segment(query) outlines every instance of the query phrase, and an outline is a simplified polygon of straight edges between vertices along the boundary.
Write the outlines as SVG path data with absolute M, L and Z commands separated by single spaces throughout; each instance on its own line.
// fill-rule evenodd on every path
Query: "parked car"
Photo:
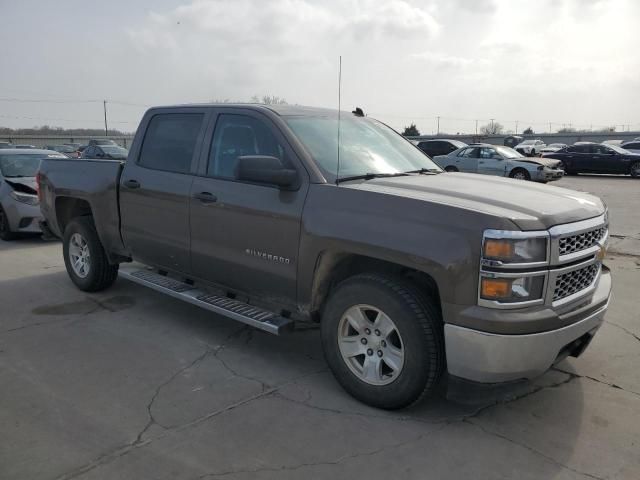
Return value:
M 545 153 L 549 153 L 556 152 L 562 149 L 567 147 L 567 145 L 562 143 L 554 143 L 547 145 L 540 150 L 540 153 L 544 154 Z
M 64 144 L 65 145 L 48 145 L 43 148 L 49 150 L 56 151 L 65 155 L 70 158 L 79 158 L 81 153 L 76 150 L 78 149 L 72 146 Z
M 512 136 L 507 136 L 504 140 L 503 145 L 509 147 L 513 148 L 517 145 L 524 141 L 524 137 L 515 135 L 510 135 Z
M 624 143 L 624 140 L 614 139 L 610 139 L 602 142 L 602 144 L 607 145 L 612 145 L 621 146 L 622 143 Z
M 12 148 L 19 149 L 36 149 L 37 147 L 33 145 L 25 144 L 16 144 L 12 146 Z
M 536 139 L 530 139 L 524 141 L 517 145 L 514 149 L 523 155 L 528 156 L 536 156 L 546 145 L 542 140 Z
M 77 152 L 82 145 L 83 144 L 78 143 L 64 143 L 64 145 L 72 146 Z
M 563 172 L 559 166 L 560 162 L 540 159 L 527 158 L 512 148 L 487 144 L 473 144 L 444 156 L 433 157 L 434 162 L 446 171 L 451 172 L 463 172 L 510 177 L 515 179 L 530 180 L 544 183 L 562 178 Z
M 441 139 L 436 139 L 420 141 L 416 144 L 422 151 L 432 158 L 439 155 L 446 155 L 451 152 L 467 145 L 466 143 L 457 140 Z
M 90 139 L 88 143 L 88 146 L 109 145 L 117 145 L 113 140 L 107 139 Z
M 560 160 L 562 169 L 568 174 L 589 173 L 628 174 L 634 177 L 640 177 L 640 154 L 630 152 L 618 146 L 584 142 L 580 142 L 556 152 L 542 155 L 545 158 L 551 158 Z
M 115 145 L 101 145 L 99 146 L 89 146 L 84 150 L 82 154 L 82 158 L 108 159 L 125 160 L 127 159 L 128 151 L 122 147 Z
M 359 400 L 381 408 L 401 408 L 435 391 L 441 376 L 448 372 L 450 385 L 461 378 L 487 384 L 539 376 L 561 357 L 581 354 L 603 321 L 611 290 L 610 271 L 601 264 L 608 233 L 607 210 L 600 199 L 586 193 L 479 175 L 445 173 L 401 135 L 368 116 L 342 114 L 338 171 L 338 113 L 332 110 L 291 106 L 237 105 L 154 107 L 143 116 L 127 162 L 104 160 L 44 160 L 38 177 L 42 208 L 48 228 L 63 240 L 63 257 L 70 280 L 82 291 L 100 291 L 112 285 L 118 275 L 170 296 L 274 334 L 288 332 L 296 321 L 317 321 L 327 363 L 342 386 Z
M 0 149 L 14 148 L 14 147 L 11 143 L 2 141 L 0 141 Z
M 47 150 L 25 149 L 3 149 L 0 153 L 0 239 L 7 241 L 14 239 L 18 233 L 40 233 L 39 223 L 41 216 L 36 188 L 35 176 L 42 158 L 68 158 L 57 152 Z
M 628 142 L 621 145 L 621 148 L 628 151 L 632 153 L 640 153 L 640 141 L 630 141 L 632 142 Z

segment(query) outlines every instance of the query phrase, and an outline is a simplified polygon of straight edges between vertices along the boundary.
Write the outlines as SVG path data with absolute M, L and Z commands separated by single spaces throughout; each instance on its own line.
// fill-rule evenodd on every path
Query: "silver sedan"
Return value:
M 0 154 L 0 239 L 5 240 L 14 239 L 18 233 L 41 233 L 39 223 L 41 215 L 37 193 L 35 177 L 42 158 L 67 158 L 58 152 L 46 150 L 28 149 L 1 149 Z

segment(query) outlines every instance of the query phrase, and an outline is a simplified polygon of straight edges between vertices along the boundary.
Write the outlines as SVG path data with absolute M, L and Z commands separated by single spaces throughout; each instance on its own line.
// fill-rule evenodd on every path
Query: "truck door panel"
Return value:
M 191 189 L 191 251 L 194 276 L 231 288 L 270 298 L 284 303 L 296 301 L 296 269 L 302 211 L 308 186 L 306 175 L 284 138 L 266 117 L 254 112 L 245 111 L 241 114 L 227 113 L 218 116 L 215 122 L 208 151 L 203 151 L 203 159 L 206 155 L 204 175 L 196 177 Z M 288 191 L 269 186 L 239 182 L 235 176 L 237 158 L 243 155 L 268 155 L 278 157 L 298 170 L 303 180 L 298 190 Z M 208 198 L 201 195 L 212 195 L 215 201 Z
M 139 152 L 133 152 L 125 166 L 121 179 L 120 195 L 122 236 L 134 259 L 157 266 L 186 273 L 190 273 L 190 243 L 189 214 L 191 186 L 206 124 L 206 113 L 205 109 L 182 111 L 173 110 L 169 113 L 156 112 L 148 121 L 144 138 Z

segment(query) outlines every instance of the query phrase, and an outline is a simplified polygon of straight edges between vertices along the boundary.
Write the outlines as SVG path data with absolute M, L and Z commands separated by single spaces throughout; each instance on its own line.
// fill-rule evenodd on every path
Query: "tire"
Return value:
M 456 167 L 452 166 L 447 166 L 444 170 L 447 172 L 457 172 L 459 171 Z
M 560 161 L 558 165 L 558 168 L 562 169 L 564 172 L 564 176 L 574 175 L 572 174 L 574 173 L 568 170 L 567 169 L 565 163 L 562 161 Z
M 530 155 L 528 155 L 532 157 L 536 156 L 536 152 L 535 149 L 533 149 L 530 151 Z
M 635 162 L 631 165 L 630 170 L 630 175 L 634 178 L 640 178 L 640 162 Z
M 345 390 L 357 399 L 371 406 L 386 409 L 398 409 L 414 404 L 434 390 L 445 368 L 445 353 L 441 315 L 433 300 L 423 295 L 404 279 L 376 274 L 361 274 L 350 278 L 339 284 L 332 293 L 323 312 L 321 323 L 321 336 L 325 358 L 336 379 Z M 355 330 L 345 314 L 355 311 L 360 312 L 365 325 L 371 326 L 369 333 Z M 382 366 L 375 370 L 375 379 L 364 380 L 365 362 L 372 362 Z M 362 349 L 362 353 L 347 358 L 343 351 L 345 339 L 350 340 L 349 344 L 354 350 Z M 396 328 L 390 335 L 384 327 L 388 323 L 378 323 L 380 312 Z M 343 335 L 345 324 L 347 330 L 353 330 L 357 334 Z M 402 361 L 397 363 L 397 351 L 401 351 Z M 390 366 L 394 363 L 401 366 L 394 371 Z M 379 324 L 382 334 L 375 329 Z M 363 345 L 363 338 L 370 340 Z M 364 372 L 356 373 L 360 367 Z M 359 315 L 350 315 L 357 319 Z
M 69 276 L 75 285 L 82 291 L 95 292 L 103 290 L 111 286 L 117 278 L 119 266 L 110 264 L 98 236 L 92 217 L 88 216 L 74 218 L 66 227 L 63 239 L 63 253 L 65 265 Z M 72 254 L 81 256 L 85 259 L 83 263 L 86 267 L 83 271 L 73 266 Z
M 525 169 L 521 168 L 516 168 L 510 172 L 509 177 L 514 179 L 525 180 L 530 180 L 530 175 Z
M 2 206 L 0 204 L 0 239 L 5 241 L 9 241 L 14 240 L 17 236 L 16 232 L 11 231 L 9 221 L 7 216 Z

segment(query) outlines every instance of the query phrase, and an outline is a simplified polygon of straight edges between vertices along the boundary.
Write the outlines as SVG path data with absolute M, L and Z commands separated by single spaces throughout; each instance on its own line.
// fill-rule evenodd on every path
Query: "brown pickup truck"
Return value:
M 81 290 L 96 291 L 109 287 L 119 276 L 271 333 L 285 333 L 298 321 L 320 322 L 322 343 L 328 364 L 343 388 L 362 401 L 383 408 L 404 408 L 432 392 L 442 376 L 482 383 L 496 383 L 536 377 L 565 356 L 581 354 L 602 322 L 609 301 L 611 286 L 610 272 L 602 263 L 608 238 L 607 210 L 600 199 L 583 193 L 510 179 L 443 171 L 414 145 L 380 122 L 365 116 L 315 108 L 224 104 L 151 108 L 144 116 L 126 161 L 44 159 L 38 176 L 40 200 L 46 228 L 63 239 L 63 256 L 70 278 Z

